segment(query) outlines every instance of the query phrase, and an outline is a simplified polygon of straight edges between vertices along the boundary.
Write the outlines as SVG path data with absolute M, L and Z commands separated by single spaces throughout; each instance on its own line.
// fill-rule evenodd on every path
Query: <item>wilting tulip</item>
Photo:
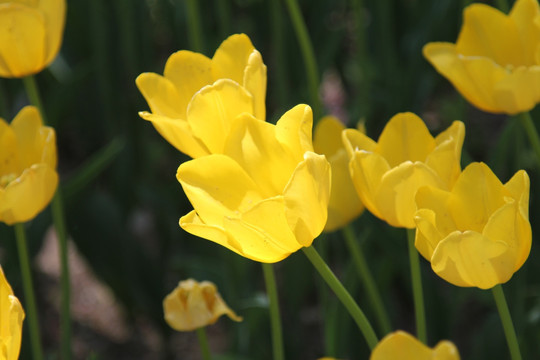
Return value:
M 261 55 L 253 46 L 249 38 L 244 33 L 231 36 L 222 43 L 211 59 L 201 54 L 183 50 L 177 52 L 170 56 L 165 66 L 164 76 L 153 73 L 143 73 L 136 79 L 136 84 L 147 101 L 152 113 L 146 112 L 138 113 L 142 118 L 151 121 L 160 134 L 177 149 L 194 158 L 223 151 L 223 141 L 230 129 L 232 120 L 240 113 L 245 112 L 252 114 L 260 120 L 265 120 L 266 70 Z
M 330 166 L 324 156 L 313 153 L 311 137 L 312 123 L 312 112 L 309 106 L 300 104 L 283 115 L 276 125 L 261 121 L 248 114 L 244 114 L 237 118 L 226 141 L 223 154 L 215 154 L 198 158 L 184 163 L 178 168 L 177 177 L 195 210 L 180 219 L 180 226 L 188 232 L 215 242 L 243 256 L 257 261 L 270 263 L 280 261 L 303 246 L 307 248 L 323 229 L 326 222 L 331 178 Z
M 30 106 L 23 108 L 9 126 L 4 120 L 0 119 L 0 176 L 0 221 L 10 225 L 20 222 L 24 222 L 32 219 L 48 205 L 56 190 L 58 183 L 58 176 L 56 172 L 57 159 L 55 134 L 54 129 L 42 125 L 41 117 L 37 108 Z
M 0 268 L 0 359 L 5 360 L 14 360 L 18 359 L 21 344 L 22 324 L 25 316 L 24 311 L 19 301 L 15 296 L 5 276 L 1 267 Z
M 328 219 L 324 231 L 333 231 L 343 227 L 356 218 L 363 212 L 364 208 L 360 200 L 356 194 L 349 171 L 349 161 L 345 147 L 344 147 L 341 134 L 345 127 L 338 119 L 332 116 L 328 116 L 321 119 L 317 124 L 315 128 L 314 135 L 313 146 L 316 153 L 325 155 L 331 166 L 332 170 L 332 186 L 330 199 L 328 207 Z
M 531 228 L 528 218 L 529 188 L 529 177 L 524 170 L 517 172 L 504 186 L 485 163 L 471 163 L 462 173 L 451 191 L 427 187 L 420 189 L 415 197 L 418 208 L 415 219 L 417 225 L 416 240 L 416 248 L 431 264 L 432 268 L 440 277 L 457 286 L 470 287 L 474 286 L 484 290 L 507 281 L 521 267 L 528 257 L 531 246 Z
M 19 78 L 38 73 L 52 62 L 60 49 L 65 20 L 66 8 L 66 0 L 56 0 L 8 1 L 2 0 L 0 4 L 0 77 Z
M 389 360 L 393 359 L 406 360 L 459 360 L 460 358 L 458 351 L 454 344 L 448 341 L 441 341 L 432 349 L 428 347 L 409 334 L 403 331 L 396 331 L 384 337 L 375 348 L 370 356 L 370 360 Z
M 165 320 L 172 328 L 178 331 L 191 331 L 215 323 L 221 315 L 226 315 L 234 321 L 242 321 L 242 318 L 236 315 L 227 305 L 219 294 L 215 285 L 209 281 L 198 282 L 192 279 L 189 279 L 184 281 L 180 281 L 177 287 L 164 299 L 163 303 Z
M 423 50 L 424 55 L 437 71 L 447 78 L 464 97 L 475 106 L 487 112 L 513 114 L 531 110 L 540 100 L 540 8 L 537 0 L 517 0 L 508 16 L 496 9 L 484 4 L 472 4 L 464 10 L 463 26 L 455 44 L 442 42 L 428 43 Z
M 414 217 L 416 209 L 414 198 L 416 192 L 420 187 L 428 185 L 447 190 L 452 187 L 460 172 L 460 159 L 465 130 L 462 122 L 456 121 L 446 130 L 433 139 L 422 120 L 412 113 L 401 113 L 394 116 L 385 127 L 377 143 L 358 130 L 348 129 L 343 132 L 343 138 L 350 160 L 350 172 L 356 190 L 365 207 L 376 216 L 395 227 L 415 228 Z

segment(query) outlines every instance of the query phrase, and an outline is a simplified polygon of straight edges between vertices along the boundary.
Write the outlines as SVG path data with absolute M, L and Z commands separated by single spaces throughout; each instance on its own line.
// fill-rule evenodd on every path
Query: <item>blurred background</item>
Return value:
M 239 324 L 224 318 L 206 329 L 216 359 L 270 359 L 272 355 L 267 302 L 261 266 L 210 242 L 190 235 L 179 228 L 178 219 L 192 209 L 174 175 L 180 163 L 189 159 L 161 138 L 150 123 L 139 118 L 136 112 L 149 109 L 134 83 L 140 72 L 162 73 L 167 58 L 178 49 L 197 50 L 211 57 L 221 42 L 233 33 L 246 32 L 268 66 L 267 118 L 273 122 L 298 102 L 311 104 L 304 62 L 285 3 L 278 0 L 92 0 L 69 1 L 63 45 L 57 61 L 37 76 L 47 117 L 57 132 L 61 181 L 71 244 L 73 335 L 75 359 L 200 359 L 196 333 L 174 333 L 163 320 L 162 300 L 183 278 L 213 281 L 230 307 L 245 319 Z M 521 126 L 511 118 L 484 113 L 472 107 L 422 58 L 421 47 L 429 41 L 455 41 L 460 27 L 462 10 L 470 1 L 442 0 L 299 0 L 316 56 L 321 106 L 316 116 L 332 113 L 353 128 L 359 120 L 365 121 L 368 135 L 376 139 L 387 121 L 397 112 L 412 111 L 419 115 L 436 135 L 458 118 L 466 123 L 463 166 L 472 161 L 485 161 L 504 183 L 519 169 L 526 169 L 531 177 L 531 221 L 534 235 L 538 229 L 538 171 Z M 352 319 L 315 272 L 303 254 L 297 253 L 276 265 L 287 359 L 315 359 L 326 355 L 346 359 L 368 359 L 367 346 Z M 430 345 L 447 338 L 457 345 L 463 359 L 508 359 L 507 346 L 491 292 L 455 287 L 439 279 L 421 259 Z M 366 212 L 354 224 L 391 318 L 393 327 L 414 333 L 414 318 L 405 229 L 393 229 Z M 49 359 L 58 359 L 59 325 L 59 270 L 55 237 L 49 209 L 27 225 L 44 345 Z M 534 240 L 531 255 L 521 270 L 504 286 L 525 360 L 540 355 L 540 256 Z M 351 263 L 340 233 L 324 234 L 313 243 L 373 321 L 373 312 Z M 0 262 L 18 297 L 24 298 L 13 230 L 0 223 Z M 10 121 L 28 101 L 20 80 L 0 79 L 0 116 Z M 26 332 L 20 359 L 29 359 L 31 355 Z M 192 31 L 193 27 L 201 28 L 199 37 Z M 533 119 L 540 119 L 538 112 L 532 112 Z

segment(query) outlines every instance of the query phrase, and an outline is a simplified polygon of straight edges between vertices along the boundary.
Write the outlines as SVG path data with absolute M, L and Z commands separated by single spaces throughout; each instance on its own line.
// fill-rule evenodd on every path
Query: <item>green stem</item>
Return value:
M 426 345 L 427 343 L 427 336 L 425 312 L 423 294 L 421 275 L 420 266 L 419 255 L 415 247 L 415 229 L 407 229 L 408 244 L 412 283 L 416 322 L 417 338 Z
M 305 254 L 329 286 L 347 309 L 361 331 L 367 343 L 372 351 L 377 344 L 378 339 L 368 319 L 349 293 L 320 256 L 314 247 L 301 248 Z
M 275 87 L 272 88 L 280 108 L 287 106 L 290 98 L 289 91 L 289 87 L 287 81 L 287 68 L 284 53 L 285 53 L 284 40 L 285 33 L 281 0 L 270 0 L 270 7 L 271 42 L 272 51 L 271 55 L 273 58 L 274 68 L 271 73 L 274 79 Z
M 34 360 L 43 360 L 43 355 L 37 309 L 33 287 L 29 256 L 27 247 L 27 243 L 25 231 L 23 223 L 17 223 L 14 226 L 19 256 L 25 299 L 25 310 L 27 314 L 27 320 L 29 324 L 30 339 L 33 357 Z
M 198 52 L 203 52 L 202 29 L 201 27 L 200 16 L 198 5 L 198 0 L 186 0 L 187 12 L 187 16 L 188 30 L 190 45 L 193 51 Z
M 529 112 L 524 112 L 517 115 L 518 118 L 527 135 L 535 153 L 539 166 L 540 164 L 540 138 L 537 130 L 534 124 Z
M 505 297 L 503 290 L 500 284 L 492 288 L 492 291 L 496 304 L 506 337 L 512 360 L 521 360 L 522 358 L 520 352 L 519 345 L 511 317 Z
M 202 355 L 203 360 L 209 360 L 211 359 L 211 355 L 205 329 L 204 327 L 201 327 L 196 330 L 199 343 Z
M 46 117 L 42 103 L 42 102 L 38 87 L 36 82 L 34 76 L 29 76 L 22 78 L 26 91 L 28 97 L 31 104 L 37 107 L 41 115 L 43 122 L 45 125 L 48 123 Z
M 388 334 L 391 330 L 391 324 L 387 313 L 385 310 L 383 301 L 378 290 L 371 272 L 369 268 L 361 247 L 356 237 L 352 226 L 348 225 L 342 229 L 346 244 L 351 254 L 353 262 L 362 281 L 378 320 L 379 326 L 383 334 Z
M 285 0 L 292 23 L 295 30 L 296 36 L 299 42 L 306 69 L 306 73 L 308 80 L 308 84 L 311 101 L 311 105 L 313 108 L 314 118 L 316 122 L 321 115 L 321 105 L 319 97 L 319 82 L 318 67 L 312 45 L 308 33 L 306 25 L 296 0 Z
M 273 265 L 265 263 L 262 263 L 263 270 L 267 293 L 269 298 L 272 338 L 273 350 L 273 360 L 284 360 L 284 354 L 282 330 L 279 306 L 276 283 L 274 274 Z

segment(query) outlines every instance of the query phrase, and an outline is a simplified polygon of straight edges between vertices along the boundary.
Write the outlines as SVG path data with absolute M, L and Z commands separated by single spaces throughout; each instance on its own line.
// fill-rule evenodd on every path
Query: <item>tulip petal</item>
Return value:
M 511 197 L 518 202 L 520 207 L 520 211 L 524 218 L 528 219 L 529 213 L 529 203 L 530 181 L 528 174 L 524 170 L 520 170 L 504 185 L 505 189 L 509 192 Z
M 346 150 L 349 158 L 352 158 L 356 150 L 371 152 L 374 152 L 378 144 L 371 139 L 363 132 L 359 130 L 353 129 L 346 129 L 342 131 L 342 140 Z
M 540 30 L 537 24 L 535 24 L 534 20 L 540 13 L 540 6 L 537 0 L 516 0 L 509 16 L 512 19 L 518 30 L 521 42 L 525 52 L 524 57 L 524 62 L 529 65 L 532 65 L 536 63 L 535 58 L 535 52 L 536 50 L 534 46 L 526 46 L 526 44 L 540 44 Z
M 504 78 L 494 85 L 494 99 L 505 112 L 509 114 L 517 114 L 521 112 L 532 110 L 540 100 L 540 66 L 532 66 L 530 67 L 520 67 L 511 72 Z
M 324 116 L 317 124 L 313 136 L 313 141 L 314 151 L 317 153 L 326 155 L 329 160 L 331 156 L 339 152 L 344 147 L 341 135 L 345 127 L 339 120 L 339 119 L 333 116 Z
M 289 225 L 296 236 L 297 241 L 303 246 L 307 247 L 311 245 L 313 239 L 321 233 L 327 221 L 327 208 L 330 194 L 331 182 L 331 171 L 330 166 L 326 159 L 323 155 L 318 155 L 312 152 L 306 152 L 304 156 L 305 160 L 298 165 L 293 174 L 283 193 L 286 205 L 286 214 Z
M 375 348 L 370 356 L 370 360 L 386 360 L 390 359 L 411 360 L 426 360 L 433 359 L 432 355 L 432 351 L 418 340 L 409 334 L 403 331 L 397 331 L 384 337 Z
M 22 174 L 16 179 L 12 181 L 3 189 L 0 188 L 0 221 L 4 222 L 9 225 L 19 222 L 25 222 L 32 219 L 47 206 L 56 191 L 58 183 L 58 176 L 56 172 L 48 166 L 44 164 L 36 164 L 24 170 Z
M 18 359 L 20 350 L 22 330 L 22 324 L 25 314 L 21 304 L 17 298 L 15 297 L 10 285 L 5 277 L 2 269 L 0 266 L 0 314 L 2 314 L 2 335 L 0 338 L 0 354 L 3 355 L 3 359 L 11 360 L 12 359 Z
M 302 161 L 305 151 L 313 151 L 312 138 L 313 115 L 312 110 L 308 105 L 300 104 L 287 111 L 278 121 L 275 128 L 277 141 L 278 140 L 284 147 L 289 149 L 293 157 L 296 162 Z
M 253 50 L 249 57 L 247 66 L 244 71 L 243 85 L 246 89 L 246 90 L 252 94 L 254 101 L 254 114 L 256 118 L 264 121 L 266 118 L 266 108 L 265 104 L 267 84 L 267 68 L 263 62 L 261 54 L 257 50 Z
M 231 79 L 239 84 L 244 84 L 244 70 L 249 61 L 249 58 L 251 54 L 255 49 L 248 36 L 244 34 L 235 34 L 228 37 L 220 46 L 216 51 L 212 59 L 212 71 L 214 79 Z
M 202 142 L 194 136 L 188 123 L 182 119 L 174 119 L 164 116 L 147 112 L 139 112 L 139 116 L 144 119 L 151 122 L 157 131 L 172 145 L 180 151 L 188 155 L 193 158 L 197 158 L 206 155 L 210 154 L 210 152 Z
M 440 341 L 433 350 L 433 356 L 429 359 L 444 360 L 458 360 L 460 359 L 458 351 L 455 345 L 452 342 L 444 340 L 446 341 Z
M 160 75 L 153 73 L 142 73 L 137 77 L 136 82 L 137 87 L 144 97 L 153 113 L 173 118 L 178 118 L 185 119 L 185 108 L 178 107 L 182 100 L 174 84 L 168 79 Z
M 474 286 L 484 289 L 488 289 L 498 284 L 508 281 L 512 275 L 514 266 L 513 258 L 506 255 L 509 250 L 508 245 L 500 241 L 493 241 L 474 231 L 467 231 L 463 233 L 456 231 L 440 242 L 433 255 L 431 261 L 432 269 L 441 277 L 447 281 L 457 286 L 468 287 Z
M 212 86 L 206 86 L 196 93 L 188 106 L 187 113 L 187 120 L 194 134 L 204 143 L 211 153 L 222 153 L 224 148 L 225 142 L 233 121 L 240 114 L 244 113 L 253 114 L 253 103 L 252 96 L 242 87 L 233 81 L 226 79 L 216 81 Z
M 8 4 L 0 4 L 0 77 L 22 77 L 37 73 L 45 67 L 45 50 L 44 46 L 46 33 L 45 20 L 40 12 L 27 6 L 19 4 L 10 3 Z
M 0 152 L 0 177 L 10 175 L 12 174 L 16 176 L 23 170 L 20 166 L 19 156 L 16 136 L 13 130 L 4 120 L 0 118 L 0 149 L 3 149 Z M 0 189 L 3 185 L 0 181 Z
M 47 31 L 46 32 L 46 47 L 47 45 L 45 63 L 48 64 L 52 62 L 58 53 L 60 49 L 62 41 L 66 14 L 66 0 L 39 0 L 38 5 L 45 17 Z
M 446 130 L 438 135 L 435 139 L 437 145 L 434 151 L 430 154 L 428 156 L 425 162 L 427 166 L 434 170 L 445 184 L 447 189 L 451 189 L 461 172 L 460 160 L 461 162 L 461 152 L 465 134 L 465 125 L 460 121 L 454 121 L 452 125 Z
M 406 161 L 419 161 L 423 162 L 436 146 L 436 144 L 423 121 L 416 115 L 412 113 L 399 113 L 392 117 L 392 118 L 385 127 L 378 141 L 376 152 L 382 155 L 392 168 Z

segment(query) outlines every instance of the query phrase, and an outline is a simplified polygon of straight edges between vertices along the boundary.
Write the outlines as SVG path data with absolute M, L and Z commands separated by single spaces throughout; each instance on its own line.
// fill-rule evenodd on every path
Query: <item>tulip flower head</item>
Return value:
M 10 125 L 0 118 L 0 175 L 0 221 L 10 225 L 20 222 L 24 222 L 32 219 L 48 205 L 56 190 L 58 183 L 58 176 L 56 172 L 57 155 L 56 150 L 56 141 L 54 129 L 42 125 L 42 120 L 38 110 L 32 106 L 27 106 L 20 111 Z
M 226 315 L 234 321 L 242 321 L 242 318 L 236 315 L 227 305 L 219 294 L 215 285 L 209 281 L 198 282 L 192 279 L 189 279 L 184 281 L 180 281 L 177 287 L 164 299 L 163 303 L 165 320 L 172 328 L 178 331 L 192 331 L 205 326 L 213 324 L 223 315 Z
M 459 360 L 460 358 L 458 350 L 452 342 L 446 341 L 441 341 L 432 349 L 428 347 L 409 334 L 403 331 L 396 331 L 384 337 L 375 348 L 370 356 L 370 360 L 388 360 L 392 359 L 407 360 Z
M 424 45 L 423 54 L 436 70 L 449 80 L 460 93 L 473 105 L 487 112 L 513 114 L 531 110 L 540 100 L 540 8 L 537 0 L 516 0 L 509 16 L 485 4 L 473 4 L 465 8 L 462 27 L 456 43 L 435 42 Z
M 224 141 L 234 119 L 239 114 L 247 112 L 264 121 L 266 112 L 265 106 L 266 88 L 266 67 L 259 52 L 254 48 L 249 38 L 244 34 L 235 34 L 225 40 L 217 50 L 212 59 L 198 53 L 182 50 L 171 55 L 166 63 L 163 76 L 153 73 L 142 73 L 136 80 L 136 84 L 147 101 L 152 113 L 146 112 L 138 113 L 143 119 L 151 121 L 159 133 L 171 144 L 184 153 L 194 158 L 223 151 Z
M 298 105 L 283 115 L 276 125 L 261 121 L 248 114 L 238 116 L 226 141 L 223 154 L 214 154 L 185 162 L 178 168 L 177 177 L 194 208 L 191 212 L 180 219 L 180 227 L 192 234 L 213 241 L 245 257 L 256 261 L 270 263 L 280 261 L 303 246 L 308 247 L 324 228 L 326 222 L 331 180 L 330 166 L 324 156 L 313 153 L 311 136 L 312 122 L 312 111 L 308 105 Z
M 462 173 L 451 191 L 426 187 L 419 190 L 416 196 L 418 208 L 415 218 L 417 228 L 415 246 L 425 259 L 431 262 L 432 269 L 445 280 L 457 286 L 487 289 L 507 281 L 525 262 L 530 252 L 532 237 L 528 214 L 529 192 L 529 177 L 524 170 L 517 172 L 504 186 L 485 163 L 471 163 Z
M 15 296 L 9 284 L 6 279 L 1 266 L 0 269 L 0 359 L 5 360 L 14 360 L 18 359 L 20 350 L 22 330 L 22 324 L 25 316 L 24 311 L 19 301 Z
M 394 116 L 385 127 L 378 141 L 375 142 L 358 130 L 350 129 L 343 131 L 343 138 L 350 160 L 350 172 L 353 183 L 362 202 L 371 213 L 395 227 L 415 228 L 414 217 L 416 209 L 414 198 L 416 192 L 420 187 L 428 185 L 447 190 L 452 187 L 460 172 L 460 159 L 465 130 L 462 122 L 456 121 L 446 130 L 433 139 L 422 119 L 411 113 L 401 113 Z
M 0 0 L 0 77 L 13 78 L 19 78 L 38 73 L 52 62 L 58 53 L 61 46 L 66 12 L 66 0 L 16 0 L 12 1 Z
M 356 194 L 349 172 L 349 161 L 345 147 L 344 147 L 341 134 L 345 127 L 338 119 L 332 116 L 326 116 L 319 121 L 315 127 L 313 145 L 316 153 L 325 155 L 331 166 L 332 170 L 332 186 L 328 209 L 328 220 L 324 229 L 326 231 L 333 231 L 343 227 L 359 216 L 364 211 L 364 207 Z

